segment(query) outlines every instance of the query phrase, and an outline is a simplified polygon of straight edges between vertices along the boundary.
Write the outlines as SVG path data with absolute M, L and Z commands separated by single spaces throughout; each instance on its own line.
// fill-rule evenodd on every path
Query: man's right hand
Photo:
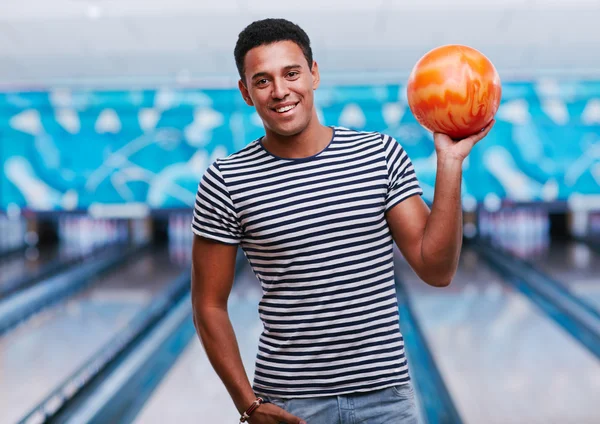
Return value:
M 248 422 L 251 424 L 279 424 L 283 423 L 288 424 L 307 424 L 304 420 L 289 413 L 283 409 L 271 403 L 265 403 L 255 410 Z

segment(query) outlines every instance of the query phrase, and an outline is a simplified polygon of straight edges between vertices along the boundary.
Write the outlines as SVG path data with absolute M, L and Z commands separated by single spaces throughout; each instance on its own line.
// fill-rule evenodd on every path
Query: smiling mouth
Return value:
M 298 103 L 295 104 L 286 106 L 274 109 L 276 112 L 280 113 L 284 113 L 294 109 L 298 104 Z

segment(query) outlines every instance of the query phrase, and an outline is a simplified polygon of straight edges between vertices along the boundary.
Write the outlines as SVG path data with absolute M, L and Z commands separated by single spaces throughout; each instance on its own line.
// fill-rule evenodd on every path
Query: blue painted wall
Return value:
M 216 158 L 232 153 L 263 134 L 262 124 L 253 109 L 244 104 L 237 90 L 179 90 L 161 89 L 140 91 L 69 91 L 0 93 L 0 204 L 4 210 L 12 203 L 22 208 L 44 211 L 85 209 L 94 204 L 144 203 L 154 209 L 189 207 L 193 204 L 196 186 L 205 168 Z M 544 81 L 504 83 L 502 101 L 494 131 L 475 148 L 465 166 L 463 190 L 465 196 L 480 202 L 490 196 L 517 201 L 565 201 L 573 193 L 600 194 L 600 81 Z M 435 159 L 432 138 L 415 120 L 406 104 L 405 87 L 401 85 L 321 87 L 316 93 L 317 105 L 324 124 L 385 132 L 397 138 L 411 156 L 424 189 L 426 199 L 431 200 L 435 174 Z

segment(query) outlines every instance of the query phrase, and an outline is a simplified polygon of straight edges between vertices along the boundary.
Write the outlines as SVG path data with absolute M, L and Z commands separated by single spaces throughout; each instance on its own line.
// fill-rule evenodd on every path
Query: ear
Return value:
M 319 87 L 320 81 L 320 76 L 317 62 L 313 60 L 313 65 L 311 71 L 313 78 L 313 90 L 315 90 Z
M 250 97 L 249 92 L 244 83 L 241 79 L 240 79 L 238 83 L 238 87 L 246 104 L 250 106 L 254 106 L 252 99 Z

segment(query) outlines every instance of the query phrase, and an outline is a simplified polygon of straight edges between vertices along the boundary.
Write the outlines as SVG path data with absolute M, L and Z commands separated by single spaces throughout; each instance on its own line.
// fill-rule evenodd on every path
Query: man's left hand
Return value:
M 450 159 L 457 160 L 462 162 L 470 153 L 474 145 L 486 136 L 494 125 L 495 120 L 492 120 L 482 131 L 466 138 L 456 141 L 451 138 L 447 135 L 442 133 L 434 133 L 434 143 L 438 159 Z

